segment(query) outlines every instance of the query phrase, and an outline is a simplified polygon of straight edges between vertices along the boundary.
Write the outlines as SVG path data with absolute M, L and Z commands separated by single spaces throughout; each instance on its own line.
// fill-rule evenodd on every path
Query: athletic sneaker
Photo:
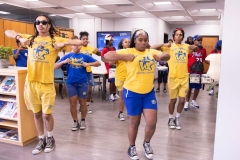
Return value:
M 33 156 L 34 155 L 38 154 L 44 150 L 46 145 L 46 139 L 44 138 L 39 138 L 39 141 L 35 149 L 33 150 L 32 151 Z
M 189 102 L 185 102 L 184 109 L 186 111 L 187 111 L 190 109 L 188 108 Z
M 115 100 L 113 95 L 112 93 L 109 97 L 109 99 L 110 101 L 114 101 Z
M 181 130 L 182 127 L 181 126 L 179 119 L 179 117 L 176 117 L 175 120 L 176 128 L 177 130 Z
M 118 94 L 115 94 L 114 96 L 114 100 L 116 100 L 120 98 Z
M 158 88 L 157 87 L 156 92 L 159 92 L 161 90 Z
M 92 111 L 89 106 L 88 104 L 87 107 L 87 113 L 90 114 L 92 113 Z M 81 107 L 80 105 L 79 112 L 80 114 L 81 112 Z
M 55 141 L 53 137 L 47 137 L 47 138 L 46 142 L 47 140 L 46 145 L 44 152 L 47 153 L 52 152 L 50 151 L 54 150 L 55 146 Z
M 134 160 L 138 160 L 138 158 L 139 160 L 138 155 L 136 151 L 136 147 L 134 146 L 129 146 L 128 151 L 128 155 L 130 159 Z
M 80 124 L 80 128 L 79 126 L 80 130 L 82 130 L 86 129 L 85 121 L 81 121 Z
M 79 129 L 79 123 L 78 122 L 74 122 L 73 126 L 72 127 L 72 131 L 75 131 Z
M 214 90 L 212 88 L 209 92 L 209 95 L 214 95 Z
M 118 117 L 120 121 L 125 121 L 124 114 L 123 113 L 119 113 Z
M 165 87 L 163 90 L 164 93 L 167 93 L 167 91 Z
M 199 106 L 196 101 L 192 101 L 190 104 L 191 106 L 196 108 L 199 109 Z
M 170 129 L 175 129 L 176 127 L 175 122 L 173 118 L 169 118 L 168 125 Z
M 150 145 L 151 144 L 144 141 L 143 144 L 143 146 L 145 150 L 145 156 L 149 159 L 153 159 L 153 151 Z

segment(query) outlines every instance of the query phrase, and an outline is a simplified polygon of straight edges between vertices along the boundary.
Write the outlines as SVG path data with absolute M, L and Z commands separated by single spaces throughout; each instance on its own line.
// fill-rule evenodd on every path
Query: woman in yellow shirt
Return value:
M 123 85 L 126 78 L 127 71 L 126 70 L 126 65 L 123 63 L 125 62 L 120 60 L 116 62 L 116 70 L 115 81 L 115 85 L 117 88 L 119 92 L 119 95 L 120 97 L 118 101 L 119 111 L 118 117 L 120 121 L 124 121 L 125 120 L 123 112 L 124 108 L 124 103 L 122 95 Z M 129 48 L 130 44 L 130 40 L 127 38 L 125 38 L 121 40 L 118 46 L 118 49 L 124 49 Z
M 147 158 L 152 159 L 153 155 L 153 151 L 150 145 L 150 141 L 154 133 L 156 128 L 157 118 L 157 102 L 154 91 L 154 85 L 155 61 L 163 60 L 166 61 L 170 58 L 169 54 L 161 54 L 156 50 L 146 48 L 149 40 L 149 37 L 147 32 L 141 29 L 135 31 L 131 39 L 130 48 L 120 50 L 116 51 L 110 51 L 103 57 L 109 61 L 116 61 L 121 60 L 125 61 L 127 72 L 126 79 L 123 86 L 123 93 L 124 103 L 126 107 L 128 114 L 130 123 L 128 129 L 128 136 L 130 145 L 128 149 L 128 156 L 132 159 L 138 159 L 138 155 L 136 151 L 135 142 L 137 135 L 139 125 L 140 123 L 142 113 L 146 121 L 145 134 L 143 145 L 145 150 L 145 154 Z

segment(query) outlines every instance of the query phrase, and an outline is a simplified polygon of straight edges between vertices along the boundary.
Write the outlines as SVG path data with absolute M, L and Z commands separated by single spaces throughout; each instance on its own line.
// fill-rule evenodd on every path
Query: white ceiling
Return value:
M 28 2 L 24 0 L 0 0 L 2 2 L 11 5 L 29 9 L 38 11 L 59 16 L 70 18 L 78 17 L 81 18 L 122 18 L 126 17 L 137 18 L 148 18 L 156 17 L 161 19 L 165 21 L 170 24 L 220 24 L 220 16 L 224 11 L 224 6 L 225 0 L 170 0 L 172 4 L 162 5 L 156 5 L 152 2 L 163 2 L 170 1 L 166 0 L 41 0 L 34 2 Z M 99 7 L 87 8 L 83 5 L 95 5 Z M 0 11 L 6 11 L 1 6 L 0 4 Z M 201 10 L 203 9 L 216 9 L 214 10 Z

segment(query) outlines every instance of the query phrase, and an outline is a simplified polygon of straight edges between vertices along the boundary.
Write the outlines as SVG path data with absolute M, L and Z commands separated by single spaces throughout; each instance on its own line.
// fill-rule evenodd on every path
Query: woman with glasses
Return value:
M 5 32 L 6 36 L 10 38 L 14 38 L 20 41 L 24 45 L 28 46 L 28 60 L 27 65 L 28 75 L 26 79 L 24 94 L 24 97 L 27 108 L 33 111 L 35 124 L 38 132 L 39 138 L 39 142 L 36 147 L 32 152 L 33 155 L 37 154 L 43 151 L 46 152 L 51 152 L 55 147 L 55 141 L 53 137 L 53 132 L 54 120 L 52 114 L 56 93 L 54 83 L 54 64 L 60 50 L 61 50 L 67 45 L 82 45 L 82 41 L 78 40 L 71 40 L 59 37 L 55 37 L 58 33 L 54 24 L 52 20 L 48 16 L 44 15 L 40 15 L 35 18 L 34 27 L 35 31 L 34 35 L 21 34 L 16 32 L 12 30 L 6 30 Z M 44 133 L 44 123 L 46 126 L 47 134 L 47 138 L 45 138 Z
M 150 141 L 154 133 L 156 128 L 157 118 L 157 102 L 154 91 L 154 87 L 153 80 L 154 82 L 155 65 L 155 61 L 164 60 L 169 60 L 169 54 L 161 54 L 155 50 L 146 48 L 149 41 L 149 37 L 147 32 L 141 29 L 135 31 L 131 39 L 130 48 L 119 50 L 115 52 L 111 51 L 104 55 L 104 58 L 109 61 L 116 61 L 121 60 L 125 61 L 127 71 L 127 75 L 123 87 L 123 93 L 124 103 L 126 107 L 129 118 L 128 136 L 130 145 L 128 149 L 128 156 L 132 159 L 138 159 L 138 155 L 136 151 L 135 143 L 142 113 L 146 121 L 145 134 L 143 145 L 145 150 L 145 154 L 147 158 L 153 158 L 153 151 L 150 145 Z

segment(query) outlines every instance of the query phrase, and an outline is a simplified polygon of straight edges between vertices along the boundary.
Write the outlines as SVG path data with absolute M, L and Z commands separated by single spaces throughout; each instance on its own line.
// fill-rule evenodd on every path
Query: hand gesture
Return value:
M 55 49 L 59 50 L 63 48 L 65 45 L 65 43 L 61 42 L 57 42 L 53 44 Z
M 165 43 L 164 46 L 167 47 L 171 47 L 171 43 Z
M 63 63 L 65 64 L 70 62 L 70 59 L 68 58 L 64 60 Z
M 135 58 L 136 57 L 132 54 L 126 54 L 125 56 L 125 60 L 128 61 L 133 61 Z
M 93 52 L 95 53 L 100 52 L 98 48 L 95 48 Z
M 26 38 L 19 38 L 18 40 L 23 44 L 29 46 L 30 44 L 30 40 Z
M 82 62 L 82 66 L 86 67 L 89 66 L 88 63 L 84 62 Z

